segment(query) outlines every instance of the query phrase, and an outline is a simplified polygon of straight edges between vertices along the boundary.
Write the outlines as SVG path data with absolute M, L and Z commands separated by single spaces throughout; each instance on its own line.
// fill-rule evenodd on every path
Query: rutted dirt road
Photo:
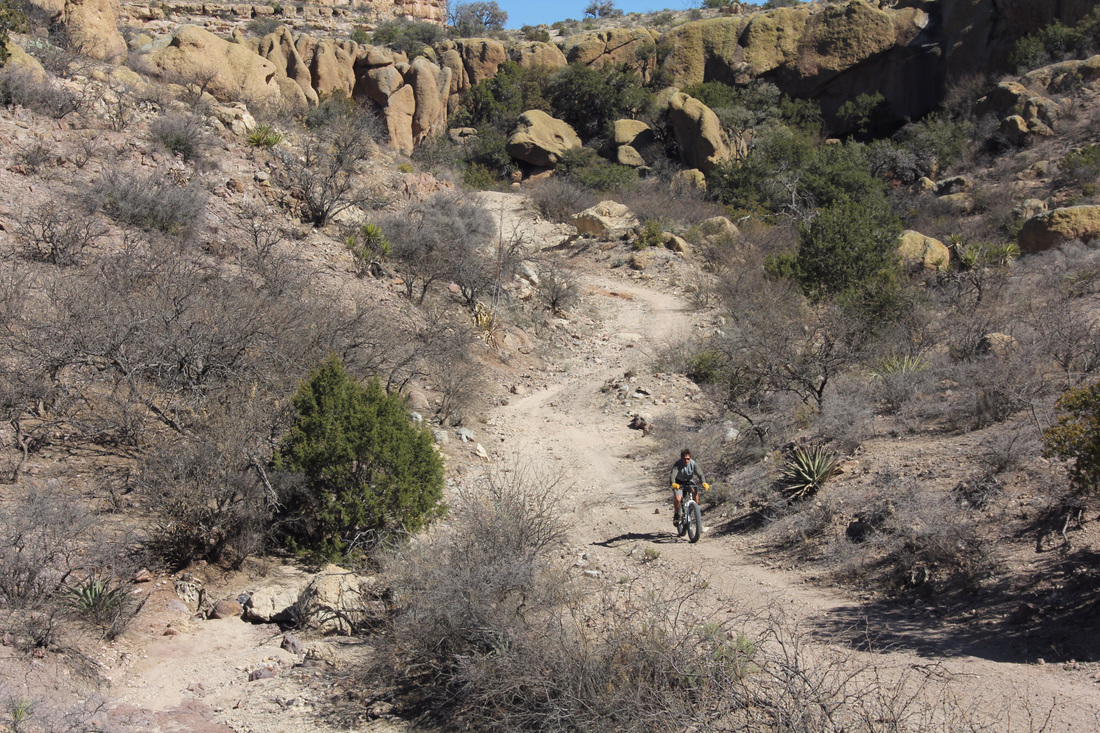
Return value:
M 1096 731 L 1100 725 L 1100 684 L 1090 676 L 1068 674 L 1058 665 L 1024 665 L 935 651 L 945 630 L 936 621 L 904 613 L 885 618 L 868 617 L 857 601 L 844 591 L 812 586 L 799 573 L 770 571 L 739 536 L 708 533 L 694 546 L 674 535 L 666 472 L 676 455 L 664 456 L 660 465 L 652 463 L 654 439 L 628 427 L 631 413 L 665 414 L 698 409 L 698 395 L 683 379 L 652 375 L 653 354 L 665 344 L 700 332 L 702 316 L 687 309 L 683 299 L 638 280 L 614 276 L 626 268 L 605 275 L 586 276 L 587 308 L 595 308 L 590 331 L 582 338 L 568 337 L 574 356 L 546 378 L 544 386 L 497 409 L 490 421 L 502 444 L 501 457 L 521 455 L 523 460 L 553 470 L 562 466 L 574 487 L 601 486 L 604 499 L 574 502 L 577 566 L 597 570 L 607 578 L 637 577 L 642 565 L 668 578 L 696 572 L 708 581 L 698 600 L 700 613 L 782 614 L 788 623 L 836 641 L 822 642 L 881 669 L 887 679 L 936 666 L 937 673 L 951 679 L 947 692 L 963 709 L 999 720 L 993 730 L 1039 730 L 1049 710 L 1051 731 Z M 877 655 L 855 651 L 840 638 L 851 638 L 858 626 L 860 638 L 910 639 L 914 642 Z M 647 394 L 633 393 L 625 406 L 606 385 L 629 383 L 628 373 Z M 707 456 L 699 456 L 705 469 Z

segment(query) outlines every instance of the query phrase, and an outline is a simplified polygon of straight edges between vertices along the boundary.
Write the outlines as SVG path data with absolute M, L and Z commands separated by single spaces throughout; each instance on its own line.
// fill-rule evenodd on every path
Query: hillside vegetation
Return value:
M 1056 730 L 1099 710 L 1077 702 L 1100 661 L 1095 638 L 1100 456 L 1100 11 L 1083 4 L 982 15 L 983 3 L 707 3 L 705 10 L 623 17 L 611 3 L 593 3 L 589 19 L 508 33 L 489 3 L 453 7 L 448 30 L 433 2 L 402 19 L 332 10 L 312 29 L 256 6 L 235 21 L 211 8 L 123 6 L 64 3 L 62 10 L 0 0 L 0 637 L 0 723 L 14 731 L 170 729 L 192 719 L 247 728 L 242 681 L 273 706 L 262 724 L 290 729 L 667 730 Z M 147 649 L 219 632 L 204 620 L 250 621 L 283 646 L 249 667 L 212 655 L 208 690 L 182 684 L 156 714 L 134 688 Z M 692 555 L 664 535 L 668 463 L 687 445 L 708 470 L 703 554 Z M 973 657 L 1010 671 L 995 695 L 1035 679 L 1041 692 L 999 709 L 967 677 L 914 662 L 916 655 Z M 740 579 L 703 577 L 697 558 L 779 586 L 800 608 L 763 607 Z M 1056 710 L 1054 673 L 1058 661 L 1074 705 Z M 182 707 L 183 691 L 220 701 L 195 713 Z

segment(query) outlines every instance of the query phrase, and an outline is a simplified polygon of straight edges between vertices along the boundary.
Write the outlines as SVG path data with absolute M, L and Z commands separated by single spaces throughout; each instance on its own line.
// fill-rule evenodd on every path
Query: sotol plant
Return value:
M 836 453 L 819 445 L 808 448 L 799 447 L 795 449 L 785 464 L 781 480 L 784 485 L 786 494 L 790 500 L 799 500 L 815 494 L 835 472 L 840 459 Z

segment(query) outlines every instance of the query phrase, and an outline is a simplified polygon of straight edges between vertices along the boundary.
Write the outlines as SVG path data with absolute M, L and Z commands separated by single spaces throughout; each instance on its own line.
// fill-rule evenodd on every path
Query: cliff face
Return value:
M 973 74 L 1003 71 L 1016 40 L 1055 19 L 1073 24 L 1095 6 L 1095 0 L 903 0 L 893 7 L 882 7 L 879 3 L 854 0 L 841 5 L 807 5 L 748 15 L 711 19 L 686 24 L 668 33 L 663 40 L 671 49 L 664 66 L 678 85 L 686 86 L 710 80 L 743 84 L 754 78 L 767 79 L 791 96 L 818 99 L 827 117 L 833 117 L 842 103 L 861 94 L 882 93 L 896 121 L 922 116 L 939 105 L 949 81 Z

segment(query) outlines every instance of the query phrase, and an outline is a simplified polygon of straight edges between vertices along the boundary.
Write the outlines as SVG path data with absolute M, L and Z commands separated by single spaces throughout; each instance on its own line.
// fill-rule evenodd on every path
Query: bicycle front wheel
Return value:
M 701 509 L 697 503 L 691 502 L 689 506 L 685 508 L 687 527 L 687 535 L 690 543 L 695 543 L 700 539 L 702 526 Z

